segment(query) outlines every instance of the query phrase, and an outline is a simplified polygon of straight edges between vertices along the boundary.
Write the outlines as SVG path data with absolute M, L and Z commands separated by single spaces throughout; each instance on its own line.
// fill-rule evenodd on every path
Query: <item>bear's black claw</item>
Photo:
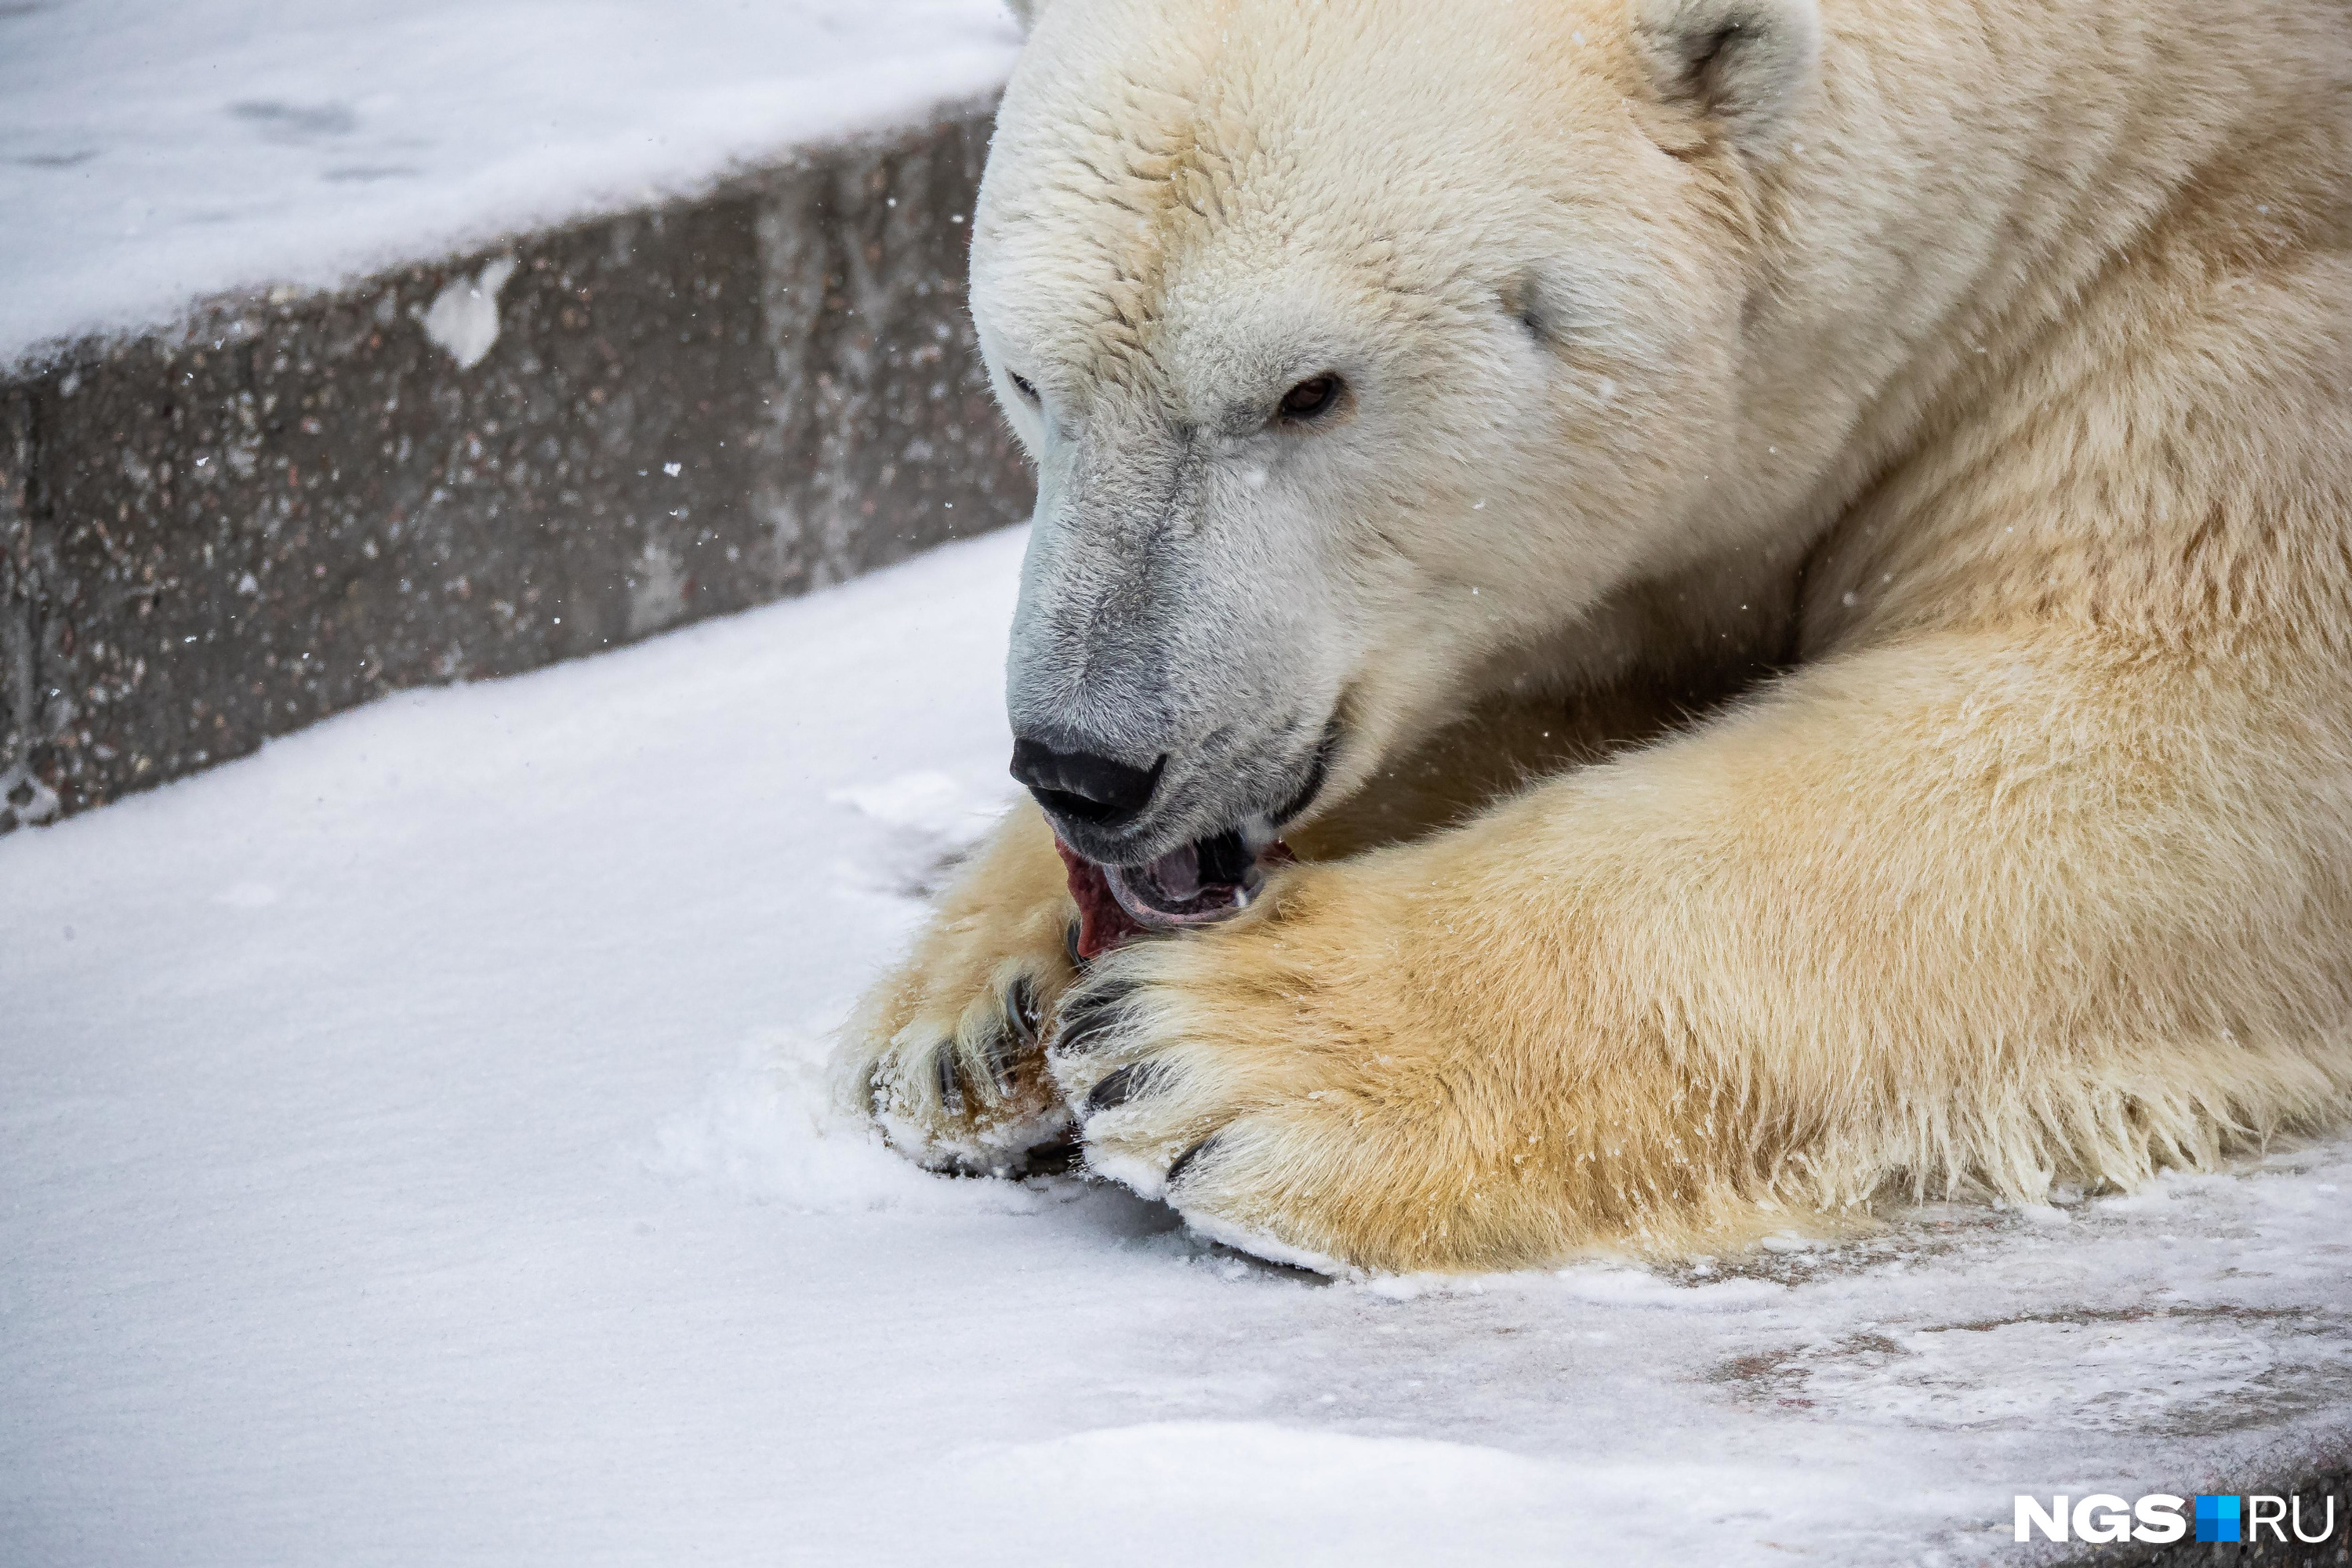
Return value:
M 1003 1000 L 1002 1008 L 1020 1046 L 1033 1046 L 1037 1039 L 1042 1013 L 1035 997 L 1034 988 L 1026 976 L 1013 980 Z
M 1117 1069 L 1099 1081 L 1089 1093 L 1086 1105 L 1086 1114 L 1089 1117 L 1127 1103 L 1135 1094 L 1147 1089 L 1159 1075 L 1152 1063 L 1133 1063 Z
M 952 1040 L 942 1044 L 936 1051 L 935 1066 L 940 1102 L 948 1116 L 961 1118 L 964 1113 L 966 1101 Z
M 1016 1071 L 1020 1058 L 1025 1047 L 1025 1042 L 1008 1031 L 999 1030 L 990 1036 L 986 1055 L 988 1067 L 1001 1099 L 1010 1099 L 1016 1087 Z
M 1184 1152 L 1169 1167 L 1164 1179 L 1164 1190 L 1172 1190 L 1181 1179 L 1202 1155 L 1210 1151 L 1218 1139 L 1213 1134 L 1197 1142 Z
M 1123 994 L 1116 991 L 1088 993 L 1081 995 L 1066 1011 L 1052 1046 L 1055 1054 L 1066 1058 L 1085 1053 L 1105 1043 L 1115 1009 Z

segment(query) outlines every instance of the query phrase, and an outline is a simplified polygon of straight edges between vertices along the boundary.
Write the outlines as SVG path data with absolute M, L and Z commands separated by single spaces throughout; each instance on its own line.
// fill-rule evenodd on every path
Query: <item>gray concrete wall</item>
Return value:
M 222 300 L 170 335 L 86 344 L 0 387 L 0 831 L 71 813 L 252 751 L 266 739 L 404 687 L 514 673 L 825 584 L 1027 515 L 1031 479 L 987 393 L 963 300 L 966 235 L 991 120 L 985 104 L 900 135 L 809 153 L 695 200 L 531 236 L 477 255 L 401 269 L 333 295 Z

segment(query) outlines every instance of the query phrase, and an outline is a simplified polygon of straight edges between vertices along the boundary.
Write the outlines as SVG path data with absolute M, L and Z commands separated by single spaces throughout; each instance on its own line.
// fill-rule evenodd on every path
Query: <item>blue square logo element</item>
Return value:
M 2238 1496 L 2220 1496 L 2200 1495 L 2194 1500 L 2196 1540 L 2200 1542 L 2242 1542 L 2241 1500 Z

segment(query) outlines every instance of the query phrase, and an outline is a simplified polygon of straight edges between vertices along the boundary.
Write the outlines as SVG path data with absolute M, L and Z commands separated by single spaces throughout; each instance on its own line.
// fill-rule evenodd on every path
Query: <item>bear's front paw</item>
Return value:
M 1257 1255 L 1324 1271 L 1484 1266 L 1496 1255 L 1477 1194 L 1490 1163 L 1477 1155 L 1488 1130 L 1464 1117 L 1454 1089 L 1480 1074 L 1477 1042 L 1457 1039 L 1445 1019 L 1416 1003 L 1413 988 L 1429 972 L 1408 952 L 1430 945 L 1403 921 L 1352 910 L 1337 868 L 1291 868 L 1261 910 L 1226 926 L 1108 954 L 1063 1005 L 1047 1059 L 1077 1120 L 1088 1167 L 1172 1205 L 1200 1232 Z
M 875 1039 L 852 1088 L 894 1146 L 933 1169 L 1003 1176 L 1024 1174 L 1039 1163 L 1041 1154 L 1064 1142 L 1070 1119 L 1044 1066 L 1040 1037 L 1050 978 L 1015 970 L 954 1015 L 923 1008 L 893 1034 Z
M 938 917 L 907 962 L 871 992 L 844 1035 L 835 1068 L 842 1095 L 856 1109 L 872 1115 L 895 1147 L 929 1167 L 978 1174 L 1017 1175 L 1035 1167 L 1046 1152 L 1066 1142 L 1070 1118 L 1045 1065 L 1042 1035 L 1060 996 L 1077 977 L 1068 936 L 1076 917 L 1051 837 L 1033 807 L 1023 806 L 944 896 Z

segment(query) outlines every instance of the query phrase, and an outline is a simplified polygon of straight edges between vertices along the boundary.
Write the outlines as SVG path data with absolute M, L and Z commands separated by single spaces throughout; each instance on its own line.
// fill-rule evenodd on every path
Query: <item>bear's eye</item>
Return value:
M 1007 373 L 1012 384 L 1022 398 L 1033 404 L 1039 401 L 1039 395 L 1034 384 L 1018 374 Z
M 1330 411 L 1338 403 L 1343 385 L 1338 375 L 1323 374 L 1297 384 L 1285 395 L 1279 406 L 1278 417 L 1285 422 L 1302 423 L 1314 420 Z

